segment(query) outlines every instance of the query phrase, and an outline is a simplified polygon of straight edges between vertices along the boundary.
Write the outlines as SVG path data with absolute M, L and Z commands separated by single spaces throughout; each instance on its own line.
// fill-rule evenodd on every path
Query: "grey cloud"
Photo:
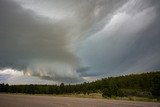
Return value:
M 5 0 L 5 1 L 2 0 L 0 4 L 0 15 L 1 13 L 0 21 L 1 25 L 0 26 L 0 47 L 1 51 L 0 56 L 1 62 L 0 62 L 3 67 L 11 67 L 16 69 L 19 67 L 25 71 L 26 72 L 28 72 L 28 70 L 34 70 L 35 71 L 31 71 L 33 75 L 34 74 L 36 74 L 32 72 L 40 73 L 39 71 L 44 70 L 46 75 L 49 75 L 47 66 L 45 65 L 49 65 L 52 66 L 53 61 L 54 62 L 58 62 L 67 63 L 69 67 L 74 69 L 75 70 L 81 66 L 79 59 L 73 51 L 72 53 L 72 48 L 69 47 L 70 43 L 69 44 L 70 38 L 66 36 L 70 31 L 70 30 L 66 24 L 62 22 L 51 23 L 53 22 L 48 18 L 41 17 L 37 15 L 36 16 L 34 12 L 28 10 L 24 10 L 24 9 L 14 2 Z M 63 76 L 63 74 L 67 74 L 69 72 L 64 70 L 62 74 L 59 75 L 58 74 L 59 77 Z M 51 67 L 50 68 L 53 73 L 56 72 L 60 72 L 58 71 L 54 71 L 54 67 Z M 43 67 L 38 67 L 38 65 L 41 66 L 43 65 L 44 69 L 40 69 Z M 65 64 L 59 67 L 65 67 Z M 34 67 L 32 65 L 36 65 L 36 67 Z M 42 76 L 43 78 L 43 75 L 39 75 L 37 76 Z M 73 75 L 73 76 L 77 75 L 78 77 L 78 74 Z M 32 68 L 30 69 L 30 65 Z
M 158 35 L 160 34 L 160 27 L 159 23 L 160 21 L 159 10 L 160 4 L 159 0 L 119 0 L 117 3 L 117 0 L 50 0 L 30 0 L 1 0 L 0 5 L 0 69 L 9 68 L 23 70 L 25 75 L 37 76 L 43 79 L 64 82 L 80 82 L 85 81 L 84 77 L 90 78 L 89 76 L 113 75 L 118 74 L 129 73 L 135 71 L 137 72 L 143 70 L 151 70 L 160 69 L 159 65 L 160 61 L 159 57 L 160 39 Z
M 146 1 L 140 0 L 142 1 L 135 1 L 131 0 L 119 9 L 112 19 L 107 25 L 106 23 L 106 27 L 96 34 L 86 40 L 82 46 L 82 47 L 79 52 L 84 57 L 86 63 L 91 69 L 87 72 L 83 73 L 84 76 L 97 76 L 97 75 L 101 76 L 108 75 L 106 76 L 125 74 L 136 72 L 143 72 L 152 71 L 160 69 L 159 62 L 160 64 L 160 50 L 159 52 L 160 46 L 160 36 L 159 38 L 160 30 L 160 23 L 159 25 L 160 19 L 158 10 L 160 5 L 158 1 L 152 2 L 150 5 L 150 2 L 146 0 Z M 146 8 L 137 8 L 141 6 Z
M 104 27 L 104 26 L 108 21 L 115 10 L 124 4 L 127 0 L 120 0 L 118 3 L 117 0 L 84 0 L 86 1 L 76 0 L 53 0 L 51 1 L 49 0 L 38 2 L 35 0 L 30 0 L 26 1 L 20 0 L 15 0 L 20 2 L 24 8 L 30 9 L 37 12 L 38 14 L 42 14 L 39 12 L 42 12 L 44 16 L 48 16 L 49 13 L 51 18 L 53 18 L 53 21 L 57 19 L 58 20 L 62 21 L 63 19 L 63 22 L 68 24 L 67 28 L 68 27 L 72 29 L 72 31 L 70 31 L 69 36 L 71 36 L 75 39 L 80 38 L 80 39 L 87 36 L 85 35 L 90 35 L 89 32 L 93 32 L 92 33 L 96 32 L 102 28 Z M 56 17 L 58 16 L 59 18 Z
M 100 22 L 106 18 L 108 14 L 112 14 L 112 10 L 113 11 L 124 3 L 124 0 L 116 3 L 115 1 L 106 1 L 104 0 L 98 1 L 41 1 L 37 2 L 32 0 L 28 1 L 17 0 L 13 1 L 7 0 L 2 0 L 0 4 L 0 15 L 1 13 L 0 22 L 0 52 L 0 59 L 1 68 L 10 68 L 23 70 L 26 75 L 38 76 L 44 79 L 48 79 L 66 81 L 76 82 L 79 81 L 84 81 L 80 74 L 85 68 L 81 60 L 76 51 L 76 44 L 80 43 L 81 40 L 87 36 L 88 32 L 98 31 L 98 29 L 103 27 L 105 22 Z M 55 18 L 48 16 L 49 13 L 55 17 Z M 56 19 L 60 17 L 62 19 Z M 48 8 L 48 13 L 46 13 L 47 11 Z M 57 4 L 54 3 L 57 2 Z

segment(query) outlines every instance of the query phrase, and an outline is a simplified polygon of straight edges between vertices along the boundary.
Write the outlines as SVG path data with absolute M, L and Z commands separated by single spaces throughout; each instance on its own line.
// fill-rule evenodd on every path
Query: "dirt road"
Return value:
M 37 95 L 24 95 L 6 94 L 0 94 L 0 107 L 160 107 L 160 103 L 148 102 L 144 102 L 126 101 L 114 100 L 100 99 L 96 99 L 82 98 L 64 97 L 60 97 Z

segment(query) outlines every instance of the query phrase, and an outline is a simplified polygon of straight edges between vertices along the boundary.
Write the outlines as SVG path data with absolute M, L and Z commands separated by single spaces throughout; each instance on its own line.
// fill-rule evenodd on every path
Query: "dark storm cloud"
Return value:
M 86 60 L 86 64 L 91 67 L 90 71 L 87 72 L 82 75 L 86 76 L 90 76 L 92 75 L 94 76 L 107 74 L 105 75 L 115 75 L 126 74 L 136 72 L 141 72 L 152 71 L 160 69 L 160 35 L 159 37 L 160 31 L 160 16 L 159 12 L 160 2 L 157 0 L 153 1 L 141 0 L 131 0 L 119 9 L 112 19 L 106 26 L 103 30 L 96 34 L 92 37 L 85 41 L 81 48 L 80 52 L 82 55 Z
M 0 4 L 0 15 L 1 13 L 0 22 L 0 52 L 1 50 L 0 57 L 0 62 L 3 68 L 4 67 L 9 67 L 17 69 L 21 69 L 30 74 L 31 75 L 39 76 L 41 77 L 45 76 L 49 76 L 54 78 L 56 75 L 56 78 L 60 77 L 67 78 L 76 78 L 73 76 L 79 77 L 76 73 L 76 69 L 80 67 L 81 65 L 79 60 L 77 56 L 72 52 L 72 48 L 69 47 L 70 43 L 69 44 L 70 39 L 67 34 L 70 33 L 68 26 L 62 21 L 63 22 L 58 22 L 58 21 L 53 23 L 49 18 L 41 17 L 37 15 L 33 12 L 29 10 L 25 10 L 17 4 L 14 2 L 6 0 L 2 0 Z M 60 67 L 62 71 L 59 71 L 58 67 Z M 64 71 L 66 70 L 71 70 L 69 71 Z
M 31 0 L 27 1 L 17 0 L 13 1 L 7 0 L 1 0 L 0 7 L 0 15 L 1 13 L 0 22 L 0 58 L 0 62 L 1 68 L 11 68 L 16 69 L 23 70 L 26 75 L 38 76 L 42 78 L 47 79 L 66 81 L 73 81 L 75 82 L 84 80 L 80 76 L 80 69 L 86 69 L 82 67 L 86 67 L 82 63 L 76 52 L 76 44 L 81 40 L 86 37 L 88 31 L 89 32 L 98 30 L 105 25 L 105 21 L 103 24 L 101 21 L 108 17 L 107 15 L 123 4 L 124 1 L 119 2 L 114 5 L 115 1 L 68 1 L 41 1 L 37 3 Z M 57 8 L 51 8 L 55 6 Z M 47 8 L 50 11 L 46 11 Z M 96 30 L 92 30 L 93 27 Z M 111 4 L 112 6 L 108 5 Z M 57 4 L 54 3 L 57 2 Z
M 92 76 L 111 75 L 142 71 L 143 70 L 155 70 L 160 68 L 159 64 L 160 62 L 160 36 L 159 38 L 160 30 L 160 16 L 159 14 L 160 4 L 159 0 L 119 0 L 117 3 L 117 0 L 46 0 L 24 0 L 1 0 L 0 3 L 0 68 L 2 69 L 11 68 L 23 71 L 25 75 L 41 77 L 42 79 L 67 82 L 80 82 L 87 78 L 92 78 Z

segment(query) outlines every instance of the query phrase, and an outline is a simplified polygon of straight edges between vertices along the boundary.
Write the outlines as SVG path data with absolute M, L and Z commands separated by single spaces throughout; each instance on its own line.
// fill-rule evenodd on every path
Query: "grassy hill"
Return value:
M 26 85 L 16 85 L 0 84 L 0 92 L 17 93 L 37 94 L 52 94 L 56 95 L 71 94 L 78 94 L 89 95 L 95 93 L 99 93 L 103 95 L 101 96 L 105 98 L 114 97 L 128 97 L 132 96 L 139 97 L 151 98 L 155 98 L 159 100 L 160 96 L 160 71 L 156 71 L 158 72 L 153 72 L 138 74 L 134 74 L 123 76 L 113 77 L 103 78 L 103 79 L 88 83 L 85 82 L 81 84 L 71 85 L 64 85 L 64 83 L 62 83 L 59 85 L 32 85 L 34 84 Z

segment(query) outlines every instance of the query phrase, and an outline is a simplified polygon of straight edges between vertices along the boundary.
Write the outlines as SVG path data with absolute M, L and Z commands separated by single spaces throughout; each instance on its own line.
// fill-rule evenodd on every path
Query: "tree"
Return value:
M 64 83 L 61 83 L 60 86 L 60 94 L 66 93 L 65 92 L 65 88 Z

